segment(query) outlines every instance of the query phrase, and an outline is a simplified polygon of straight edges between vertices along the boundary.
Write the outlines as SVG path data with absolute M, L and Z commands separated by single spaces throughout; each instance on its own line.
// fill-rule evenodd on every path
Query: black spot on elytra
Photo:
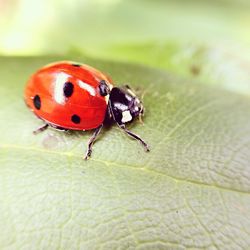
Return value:
M 63 89 L 65 97 L 69 97 L 73 94 L 74 86 L 71 82 L 66 82 L 64 85 Z
M 81 65 L 79 64 L 72 64 L 72 66 L 77 67 L 81 67 Z
M 73 116 L 72 114 L 71 120 L 73 123 L 78 124 L 79 124 L 81 120 L 79 116 L 75 114 Z
M 37 110 L 40 110 L 41 106 L 41 100 L 39 95 L 36 95 L 33 100 L 34 105 Z

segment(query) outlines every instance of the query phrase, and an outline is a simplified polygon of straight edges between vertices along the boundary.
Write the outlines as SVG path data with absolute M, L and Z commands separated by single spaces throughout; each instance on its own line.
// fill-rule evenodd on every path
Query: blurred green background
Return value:
M 194 78 L 206 83 L 219 85 L 228 89 L 250 95 L 249 73 L 250 69 L 250 2 L 246 0 L 178 0 L 174 1 L 166 0 L 151 1 L 147 0 L 47 0 L 40 1 L 25 0 L 0 0 L 1 15 L 0 20 L 0 55 L 42 55 L 55 54 L 64 55 L 66 60 L 68 55 L 82 55 L 99 59 L 140 63 L 164 69 L 183 77 Z

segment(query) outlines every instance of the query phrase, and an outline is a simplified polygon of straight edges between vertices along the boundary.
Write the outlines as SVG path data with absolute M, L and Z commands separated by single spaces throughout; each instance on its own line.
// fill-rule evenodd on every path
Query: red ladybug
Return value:
M 127 85 L 121 88 L 113 87 L 112 80 L 106 75 L 94 68 L 84 64 L 79 64 L 72 62 L 66 61 L 64 62 L 58 62 L 45 66 L 32 75 L 27 84 L 25 90 L 25 101 L 28 106 L 34 112 L 36 116 L 43 120 L 45 124 L 34 132 L 35 134 L 44 130 L 50 126 L 62 130 L 90 130 L 95 129 L 93 136 L 89 140 L 87 153 L 85 159 L 91 156 L 93 143 L 102 129 L 104 121 L 112 120 L 130 136 L 142 143 L 146 151 L 149 151 L 148 145 L 138 136 L 126 129 L 125 124 L 143 115 L 143 106 L 141 102 Z

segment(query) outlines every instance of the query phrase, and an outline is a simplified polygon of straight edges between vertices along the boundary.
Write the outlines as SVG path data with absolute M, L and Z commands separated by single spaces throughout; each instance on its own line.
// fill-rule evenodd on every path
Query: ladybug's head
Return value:
M 120 88 L 116 87 L 112 88 L 109 99 L 109 107 L 111 110 L 112 115 L 115 121 L 119 124 L 124 124 L 130 122 L 135 118 L 140 116 L 143 115 L 144 109 L 142 103 L 139 99 L 127 85 L 125 86 Z

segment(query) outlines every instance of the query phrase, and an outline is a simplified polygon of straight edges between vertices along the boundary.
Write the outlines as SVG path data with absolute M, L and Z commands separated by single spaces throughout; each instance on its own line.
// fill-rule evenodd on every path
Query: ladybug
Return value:
M 63 61 L 47 65 L 40 69 L 30 77 L 25 89 L 25 102 L 38 118 L 43 119 L 44 125 L 33 132 L 36 134 L 43 131 L 50 126 L 60 130 L 95 130 L 88 143 L 88 148 L 84 159 L 88 159 L 91 156 L 93 144 L 101 130 L 105 122 L 109 121 L 113 121 L 127 134 L 141 143 L 146 151 L 150 151 L 148 145 L 137 135 L 133 133 L 126 128 L 125 124 L 131 122 L 137 117 L 141 118 L 143 114 L 144 110 L 142 103 L 139 99 L 133 92 L 128 85 L 121 87 L 114 87 L 111 78 L 100 71 L 92 67 L 85 64 L 80 64 L 68 61 Z

